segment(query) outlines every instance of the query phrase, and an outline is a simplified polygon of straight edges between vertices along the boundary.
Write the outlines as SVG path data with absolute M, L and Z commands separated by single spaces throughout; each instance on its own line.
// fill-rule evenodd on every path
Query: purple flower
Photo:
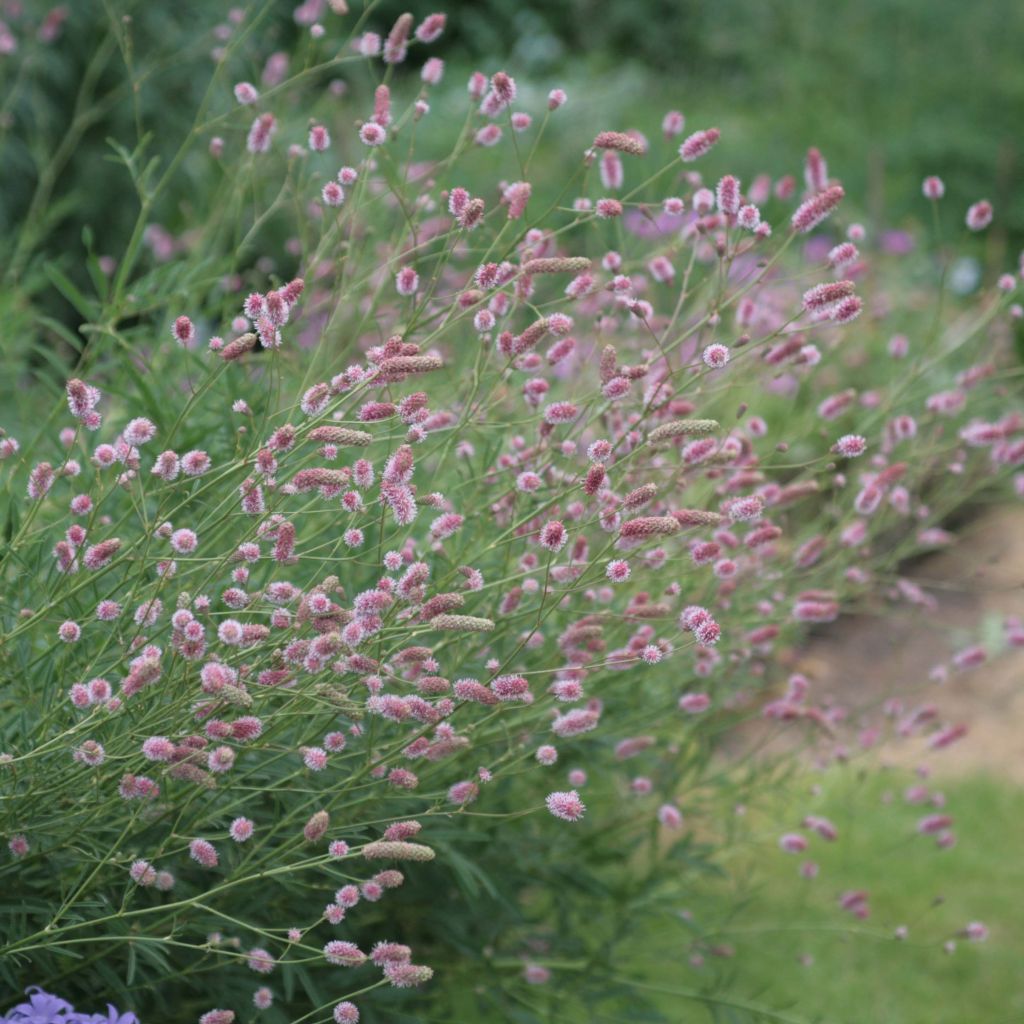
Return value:
M 139 1024 L 138 1018 L 131 1012 L 122 1013 L 108 1003 L 106 1014 L 91 1014 L 77 1013 L 67 1001 L 45 992 L 38 986 L 29 986 L 26 990 L 29 1000 L 16 1006 L 0 1019 L 0 1024 Z

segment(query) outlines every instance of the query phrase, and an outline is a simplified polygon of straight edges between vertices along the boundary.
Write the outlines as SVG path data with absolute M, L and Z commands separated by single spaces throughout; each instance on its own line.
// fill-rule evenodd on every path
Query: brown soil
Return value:
M 1002 620 L 1008 616 L 1024 617 L 1024 507 L 1006 506 L 986 511 L 961 531 L 956 544 L 907 568 L 904 574 L 935 597 L 939 607 L 932 612 L 922 610 L 908 620 L 905 614 L 845 617 L 800 651 L 796 667 L 811 678 L 817 699 L 828 695 L 852 709 L 877 706 L 889 696 L 901 696 L 909 706 L 927 702 L 937 705 L 942 722 L 967 724 L 970 732 L 940 756 L 928 759 L 938 774 L 989 771 L 1024 784 L 1024 648 L 1004 649 L 982 666 L 965 672 L 951 671 L 947 682 L 928 682 L 929 671 L 937 664 L 950 663 L 952 654 L 961 647 L 981 641 L 990 651 L 1003 648 Z M 916 763 L 926 748 L 923 739 L 883 745 L 882 755 L 889 762 Z

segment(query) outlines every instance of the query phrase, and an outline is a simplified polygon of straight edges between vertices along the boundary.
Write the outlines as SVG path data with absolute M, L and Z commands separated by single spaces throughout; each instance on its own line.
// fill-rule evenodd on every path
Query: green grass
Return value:
M 945 793 L 959 841 L 953 849 L 939 850 L 931 838 L 913 833 L 917 818 L 933 809 L 905 804 L 901 793 L 909 781 L 905 772 L 870 772 L 838 768 L 778 796 L 771 810 L 750 811 L 750 843 L 741 847 L 734 864 L 748 901 L 735 917 L 707 938 L 734 948 L 733 959 L 708 958 L 701 969 L 690 967 L 677 929 L 643 951 L 647 980 L 666 989 L 700 987 L 709 974 L 733 976 L 749 1001 L 781 1015 L 740 1014 L 718 1006 L 719 1019 L 811 1021 L 832 1024 L 1004 1024 L 1024 1019 L 1024 922 L 1019 911 L 1019 895 L 1024 889 L 1024 791 L 1006 782 L 979 775 L 934 784 Z M 773 821 L 798 823 L 806 812 L 826 815 L 839 827 L 840 839 L 830 844 L 814 837 L 807 855 L 820 863 L 820 877 L 810 882 L 798 876 L 800 858 L 780 852 L 775 844 L 776 834 L 761 831 Z M 837 894 L 848 889 L 867 889 L 870 895 L 871 916 L 861 922 L 837 907 Z M 986 943 L 971 943 L 957 936 L 955 953 L 944 953 L 943 943 L 972 919 L 986 922 L 992 934 Z M 694 1003 L 661 995 L 659 1008 L 671 1020 L 704 1020 Z M 907 942 L 894 940 L 892 932 L 901 923 L 911 929 Z M 720 907 L 729 906 L 737 895 L 731 884 L 728 895 L 723 891 Z M 805 795 L 815 781 L 823 787 L 819 796 Z M 716 912 L 714 902 L 703 909 L 711 918 Z M 812 954 L 813 962 L 801 964 L 802 954 Z M 679 893 L 679 906 L 686 906 L 686 892 Z

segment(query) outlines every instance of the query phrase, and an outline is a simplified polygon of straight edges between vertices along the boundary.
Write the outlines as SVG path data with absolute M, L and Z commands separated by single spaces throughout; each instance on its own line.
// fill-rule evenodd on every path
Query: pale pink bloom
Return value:
M 218 866 L 218 857 L 217 852 L 213 845 L 204 839 L 196 839 L 191 841 L 189 848 L 191 858 L 203 867 L 209 869 Z
M 986 228 L 992 222 L 993 216 L 993 208 L 990 202 L 986 200 L 980 200 L 969 207 L 965 218 L 966 224 L 971 231 L 980 231 Z
M 550 793 L 545 800 L 546 806 L 551 814 L 566 821 L 575 822 L 581 819 L 586 809 L 577 792 L 573 791 L 558 791 Z

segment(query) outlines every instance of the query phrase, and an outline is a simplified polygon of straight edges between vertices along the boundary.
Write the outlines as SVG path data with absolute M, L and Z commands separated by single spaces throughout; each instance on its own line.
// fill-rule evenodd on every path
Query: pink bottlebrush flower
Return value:
M 152 422 L 145 418 L 140 417 L 132 420 L 128 423 L 123 432 L 123 437 L 126 444 L 136 447 L 143 445 L 152 439 L 156 433 L 156 428 Z
M 516 701 L 524 703 L 531 703 L 533 699 L 527 680 L 521 676 L 509 675 L 496 677 L 490 684 L 491 689 L 502 702 L 511 702 Z
M 413 268 L 409 267 L 403 267 L 396 273 L 395 282 L 396 289 L 400 295 L 408 297 L 416 293 L 419 287 L 419 276 Z
M 624 183 L 624 173 L 622 161 L 617 152 L 607 150 L 601 154 L 599 165 L 600 178 L 603 188 L 611 190 L 617 190 L 622 188 Z
M 623 212 L 623 208 L 622 204 L 619 200 L 611 198 L 603 198 L 598 200 L 595 206 L 596 216 L 601 219 L 613 219 L 621 216 Z
M 686 694 L 679 698 L 678 708 L 690 714 L 696 714 L 705 711 L 710 705 L 710 698 L 705 694 Z
M 705 348 L 702 354 L 702 359 L 707 366 L 714 369 L 723 368 L 729 361 L 730 352 L 727 346 L 715 343 L 710 345 Z
M 157 879 L 157 875 L 156 871 L 148 861 L 140 859 L 133 862 L 129 869 L 129 874 L 132 880 L 138 885 L 146 887 L 155 885 Z
M 922 834 L 932 834 L 940 832 L 949 828 L 953 823 L 953 817 L 947 814 L 935 814 L 922 817 L 917 824 L 917 831 Z
M 779 846 L 784 852 L 793 853 L 797 853 L 804 852 L 807 848 L 807 841 L 805 837 L 797 833 L 787 833 L 780 837 L 779 841 Z
M 202 1014 L 199 1018 L 198 1024 L 234 1024 L 235 1018 L 235 1014 L 233 1010 L 213 1009 Z
M 245 817 L 239 817 L 233 820 L 229 828 L 229 837 L 237 843 L 243 843 L 253 836 L 254 830 L 254 826 L 252 821 Z
M 680 111 L 672 110 L 666 113 L 663 117 L 661 127 L 664 135 L 666 139 L 682 134 L 685 126 L 685 117 Z
M 631 134 L 614 131 L 603 131 L 596 136 L 593 144 L 594 148 L 609 151 L 616 151 L 634 155 L 641 156 L 646 153 L 646 146 L 642 140 Z M 620 185 L 604 187 L 620 187 Z
M 176 749 L 175 744 L 165 737 L 155 736 L 145 740 L 142 745 L 142 753 L 148 760 L 166 762 L 172 760 Z
M 993 218 L 993 206 L 988 200 L 980 200 L 969 207 L 965 220 L 967 227 L 972 231 L 980 231 L 989 226 Z
M 356 47 L 361 56 L 368 57 L 374 57 L 380 55 L 382 48 L 382 40 L 380 34 L 373 32 L 365 32 L 357 41 Z
M 314 813 L 306 823 L 303 829 L 303 836 L 306 842 L 313 843 L 318 842 L 327 832 L 330 824 L 329 813 L 323 809 Z
M 551 745 L 546 744 L 539 747 L 534 755 L 540 765 L 549 766 L 557 762 L 558 756 L 557 749 Z
M 191 321 L 187 316 L 179 316 L 175 321 L 172 330 L 172 335 L 181 347 L 190 347 L 195 340 L 196 334 L 194 326 Z
M 689 136 L 679 147 L 679 155 L 683 162 L 692 162 L 706 155 L 719 140 L 721 132 L 716 127 L 705 130 L 697 131 Z
M 617 559 L 608 563 L 606 567 L 605 574 L 608 579 L 614 583 L 622 583 L 629 579 L 631 572 L 629 564 L 626 560 Z
M 658 821 L 663 827 L 674 830 L 681 828 L 683 823 L 683 816 L 679 809 L 675 805 L 666 803 L 660 806 L 657 813 Z
M 854 287 L 854 282 L 845 280 L 820 284 L 806 291 L 803 296 L 803 307 L 810 312 L 827 312 L 834 308 L 838 303 L 853 295 Z
M 328 963 L 341 966 L 350 967 L 360 966 L 367 960 L 367 956 L 353 942 L 334 940 L 326 944 L 323 948 L 324 955 Z
M 963 724 L 957 724 L 946 728 L 935 734 L 931 737 L 928 744 L 931 749 L 942 749 L 952 744 L 967 734 L 968 730 L 967 726 Z
M 342 205 L 345 198 L 345 194 L 341 185 L 332 181 L 326 183 L 321 190 L 321 197 L 326 205 L 332 207 L 337 207 Z
M 499 125 L 492 123 L 486 125 L 478 130 L 474 137 L 475 142 L 479 145 L 485 147 L 491 147 L 497 144 L 500 140 L 502 136 L 502 130 Z
M 332 1012 L 333 1019 L 336 1024 L 358 1024 L 360 1017 L 358 1008 L 351 1001 L 343 1001 L 335 1006 Z
M 804 173 L 805 182 L 808 190 L 813 193 L 820 193 L 828 187 L 828 171 L 826 161 L 818 149 L 813 147 L 808 150 L 805 162 Z
M 249 969 L 255 972 L 265 974 L 271 973 L 276 965 L 276 962 L 271 954 L 263 948 L 253 948 L 248 953 L 246 962 Z
M 448 800 L 452 803 L 464 805 L 475 801 L 479 793 L 478 785 L 470 781 L 462 781 L 451 786 L 448 791 Z
M 558 109 L 566 103 L 567 99 L 567 95 L 563 89 L 555 88 L 550 91 L 548 95 L 548 109 L 551 111 Z
M 731 175 L 727 175 L 720 179 L 716 187 L 716 203 L 720 212 L 727 215 L 734 215 L 738 213 L 741 197 L 739 180 Z
M 796 210 L 791 219 L 792 229 L 798 233 L 806 233 L 812 230 L 826 219 L 836 208 L 845 195 L 843 188 L 837 185 L 827 188 L 807 200 Z
M 73 643 L 78 641 L 81 636 L 81 629 L 79 625 L 73 621 L 69 620 L 61 624 L 58 630 L 58 636 L 60 640 L 66 643 Z
M 863 306 L 862 300 L 857 296 L 853 295 L 837 303 L 829 312 L 829 318 L 834 322 L 838 324 L 843 324 L 848 323 L 857 318 L 862 310 Z
M 507 205 L 507 214 L 509 219 L 513 220 L 521 218 L 525 212 L 527 205 L 532 194 L 532 187 L 530 182 L 514 182 L 503 190 L 503 200 Z
M 574 403 L 566 401 L 552 403 L 544 408 L 544 418 L 546 423 L 554 425 L 571 423 L 579 416 L 579 409 Z
M 427 60 L 421 70 L 421 78 L 426 84 L 433 85 L 439 84 L 442 79 L 444 71 L 444 61 L 439 58 L 433 57 Z
M 392 986 L 399 988 L 415 987 L 425 983 L 433 977 L 433 971 L 429 966 L 400 962 L 388 962 L 384 967 L 383 974 Z
M 360 139 L 365 145 L 373 147 L 381 145 L 387 140 L 387 130 L 372 120 L 362 126 L 359 132 Z
M 334 840 L 328 844 L 328 853 L 332 858 L 339 859 L 346 857 L 349 852 L 349 847 L 348 843 L 342 840 Z
M 247 148 L 250 153 L 257 154 L 265 153 L 269 150 L 272 139 L 277 127 L 276 117 L 269 113 L 264 113 L 257 117 L 250 128 L 247 140 Z
M 925 197 L 934 201 L 943 198 L 945 191 L 945 186 L 943 180 L 936 176 L 927 176 L 922 183 L 922 191 Z
M 250 105 L 255 103 L 259 98 L 259 94 L 256 88 L 250 82 L 238 82 L 233 89 L 234 95 L 238 103 L 242 105 Z
M 859 435 L 849 435 L 841 436 L 830 449 L 835 453 L 847 458 L 853 458 L 861 455 L 866 451 L 867 445 L 866 439 Z
M 568 533 L 562 523 L 556 519 L 545 524 L 540 532 L 539 541 L 542 547 L 552 552 L 558 552 L 564 547 L 568 539 Z
M 760 209 L 755 205 L 747 203 L 741 206 L 737 214 L 737 223 L 746 230 L 755 231 L 766 226 L 762 223 Z
M 415 29 L 415 36 L 421 43 L 428 44 L 437 40 L 442 34 L 446 25 L 447 16 L 443 13 L 434 13 L 427 16 Z
M 834 247 L 829 251 L 827 259 L 829 266 L 835 269 L 840 270 L 857 261 L 859 257 L 859 252 L 856 246 L 851 242 L 844 242 Z
M 756 520 L 763 514 L 764 502 L 760 496 L 753 496 L 731 499 L 723 504 L 723 511 L 732 522 L 742 522 Z
M 205 868 L 210 869 L 217 867 L 219 860 L 217 852 L 214 846 L 209 842 L 203 839 L 193 839 L 189 846 L 190 857 L 200 865 Z
M 194 477 L 200 476 L 209 470 L 212 464 L 210 457 L 205 451 L 199 450 L 192 450 L 181 456 L 181 469 L 187 476 Z
M 407 56 L 408 40 L 414 21 L 413 15 L 409 13 L 402 13 L 392 27 L 385 41 L 383 49 L 383 59 L 385 63 L 394 64 L 403 62 Z
M 270 1008 L 273 1004 L 273 992 L 268 988 L 264 986 L 257 989 L 253 994 L 253 1004 L 256 1009 L 262 1010 Z
M 828 841 L 836 841 L 839 832 L 830 820 L 819 816 L 808 815 L 803 822 L 803 827 L 812 829 L 820 836 Z
M 310 129 L 308 137 L 308 146 L 310 150 L 318 152 L 324 152 L 330 145 L 330 137 L 326 127 L 315 123 Z
M 570 791 L 558 791 L 550 793 L 545 800 L 547 808 L 552 815 L 568 822 L 575 822 L 581 819 L 586 809 L 576 790 Z
M 193 530 L 183 528 L 173 532 L 170 538 L 170 543 L 175 552 L 179 554 L 188 554 L 194 552 L 198 545 L 198 539 Z
M 303 762 L 309 770 L 316 772 L 322 771 L 327 767 L 328 759 L 327 754 L 321 747 L 306 747 L 302 748 Z

